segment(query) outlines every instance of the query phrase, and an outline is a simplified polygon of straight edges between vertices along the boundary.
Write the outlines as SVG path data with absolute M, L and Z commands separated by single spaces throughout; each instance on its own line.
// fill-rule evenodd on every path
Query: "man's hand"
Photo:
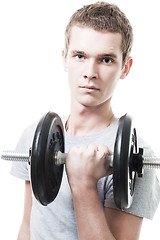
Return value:
M 92 144 L 91 144 L 87 146 L 74 147 L 70 150 L 67 156 L 66 163 L 66 169 L 69 182 L 69 183 L 71 187 L 75 187 L 80 184 L 86 184 L 87 187 L 91 187 L 96 185 L 98 180 L 103 177 L 112 174 L 112 170 L 109 166 L 109 164 L 107 160 L 107 155 L 112 155 L 112 153 L 108 148 L 107 146 L 103 145 L 98 146 L 98 147 Z

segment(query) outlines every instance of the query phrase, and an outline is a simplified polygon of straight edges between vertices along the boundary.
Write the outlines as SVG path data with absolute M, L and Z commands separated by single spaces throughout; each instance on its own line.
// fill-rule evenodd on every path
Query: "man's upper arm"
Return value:
M 25 181 L 25 194 L 24 209 L 24 217 L 27 222 L 28 226 L 30 222 L 30 216 L 32 205 L 32 193 L 30 183 L 29 181 Z
M 26 239 L 30 239 L 30 217 L 32 205 L 32 193 L 30 183 L 31 182 L 27 181 L 25 183 L 25 190 L 24 207 L 24 211 L 22 223 L 20 228 L 18 236 L 18 240 Z
M 105 207 L 104 209 L 107 222 L 111 232 L 117 240 L 138 240 L 139 238 L 143 218 L 138 217 L 131 214 L 126 213 L 121 211 L 110 208 Z

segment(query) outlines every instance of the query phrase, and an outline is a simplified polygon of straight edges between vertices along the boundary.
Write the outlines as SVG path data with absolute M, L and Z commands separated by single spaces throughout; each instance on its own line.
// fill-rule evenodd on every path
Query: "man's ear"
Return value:
M 133 63 L 133 61 L 132 57 L 129 57 L 122 70 L 122 73 L 120 79 L 124 79 L 128 74 L 130 70 Z
M 62 54 L 63 62 L 64 69 L 67 73 L 67 68 L 66 55 L 64 48 L 62 51 Z

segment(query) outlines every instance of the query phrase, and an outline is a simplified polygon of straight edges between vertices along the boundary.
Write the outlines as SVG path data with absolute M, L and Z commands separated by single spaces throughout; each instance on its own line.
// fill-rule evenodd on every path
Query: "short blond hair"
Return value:
M 88 27 L 101 32 L 109 32 L 120 33 L 122 37 L 122 42 L 121 47 L 123 58 L 123 65 L 126 62 L 130 54 L 132 48 L 133 38 L 133 33 L 131 25 L 129 21 L 125 15 L 116 5 L 104 2 L 99 2 L 92 4 L 83 6 L 82 8 L 78 10 L 72 15 L 68 24 L 66 28 L 65 35 L 65 45 L 66 55 L 68 51 L 71 30 L 73 26 L 84 27 Z

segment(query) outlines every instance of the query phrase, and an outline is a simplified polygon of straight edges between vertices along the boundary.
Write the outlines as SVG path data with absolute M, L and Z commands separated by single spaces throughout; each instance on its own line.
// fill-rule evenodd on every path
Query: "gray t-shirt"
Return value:
M 57 197 L 52 203 L 47 206 L 43 206 L 33 197 L 33 202 L 31 214 L 31 223 L 30 227 L 31 233 L 31 240 L 68 240 L 74 240 L 78 239 L 73 203 L 72 197 L 65 170 L 65 167 L 64 170 L 61 187 Z M 154 170 L 145 170 L 142 178 L 137 178 L 136 182 L 134 199 L 131 207 L 125 211 L 131 214 L 141 217 L 152 219 L 159 203 L 160 197 L 160 190 L 159 183 Z M 118 120 L 105 129 L 95 134 L 84 136 L 71 136 L 65 132 L 65 151 L 68 152 L 71 147 L 77 145 L 87 145 L 93 143 L 97 145 L 104 144 L 108 146 L 111 151 L 113 151 L 118 124 Z M 107 207 L 117 209 L 117 208 L 114 202 L 113 193 L 112 175 L 107 177 L 100 179 L 98 183 L 98 190 L 101 201 L 104 207 Z M 33 137 L 37 124 L 34 124 L 27 128 L 22 135 L 16 149 L 17 151 L 26 152 L 31 146 Z M 30 180 L 29 167 L 28 163 L 18 163 L 16 162 L 12 164 L 11 174 L 19 178 L 26 180 Z M 142 139 L 138 138 L 139 147 L 144 147 L 144 155 L 153 156 L 153 153 L 151 149 Z M 66 119 L 65 117 L 62 122 L 65 123 Z

